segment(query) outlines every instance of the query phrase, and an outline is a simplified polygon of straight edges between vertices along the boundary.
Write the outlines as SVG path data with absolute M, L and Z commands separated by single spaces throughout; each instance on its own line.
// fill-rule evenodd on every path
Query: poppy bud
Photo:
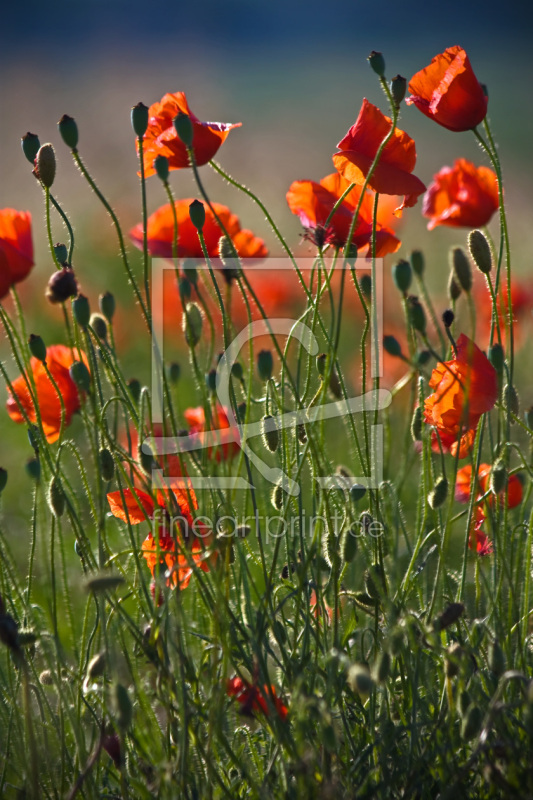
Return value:
M 169 378 L 172 383 L 177 383 L 180 377 L 181 372 L 181 368 L 178 362 L 174 362 L 169 365 L 168 371 L 169 369 Z
M 192 148 L 194 132 L 190 116 L 180 111 L 173 121 L 174 127 L 179 138 L 184 145 L 188 148 Z
M 497 495 L 504 491 L 506 487 L 508 478 L 506 465 L 502 459 L 499 459 L 493 464 L 490 475 L 490 489 L 493 494 Z
M 138 102 L 131 110 L 131 122 L 134 132 L 138 138 L 142 139 L 147 129 L 149 120 L 149 108 L 141 102 Z
M 383 343 L 384 349 L 388 354 L 394 357 L 402 357 L 402 351 L 401 346 L 395 337 L 391 335 L 386 335 L 383 339 Z
M 471 704 L 467 709 L 463 718 L 461 726 L 461 736 L 467 741 L 471 741 L 479 733 L 482 722 L 482 712 L 478 706 Z
M 353 268 L 358 257 L 358 251 L 357 247 L 354 242 L 350 242 L 345 245 L 344 250 L 344 254 L 346 262 Z
M 226 236 L 222 236 L 219 241 L 218 249 L 220 258 L 224 267 L 224 276 L 227 282 L 231 280 L 231 279 L 240 277 L 242 271 L 238 255 L 232 241 Z
M 526 410 L 524 415 L 526 424 L 532 431 L 533 429 L 533 407 L 530 407 L 530 408 Z
M 160 154 L 154 159 L 153 165 L 155 169 L 158 176 L 163 183 L 167 183 L 169 175 L 169 162 L 167 157 Z
M 499 343 L 495 343 L 489 348 L 488 353 L 488 358 L 490 362 L 500 377 L 503 374 L 505 359 L 503 347 Z
M 442 314 L 442 321 L 445 328 L 450 328 L 454 321 L 455 317 L 454 311 L 450 309 L 446 309 Z
M 244 373 L 242 365 L 238 362 L 234 362 L 231 368 L 231 375 L 238 380 L 242 382 L 244 377 Z
M 384 57 L 382 53 L 378 51 L 372 51 L 368 57 L 369 64 L 374 72 L 380 77 L 384 77 L 385 73 L 385 61 Z
M 90 320 L 90 307 L 89 302 L 86 296 L 82 294 L 79 294 L 72 302 L 72 309 L 74 318 L 80 327 L 86 328 Z
M 394 282 L 399 291 L 405 294 L 411 285 L 412 279 L 412 272 L 411 265 L 406 261 L 402 259 L 393 266 L 392 273 Z
M 65 506 L 65 497 L 61 483 L 59 479 L 55 477 L 50 481 L 48 498 L 49 504 L 52 511 L 56 517 L 61 517 L 64 512 Z
M 90 374 L 88 369 L 84 363 L 80 361 L 74 361 L 72 365 L 70 366 L 69 371 L 70 376 L 78 388 L 84 391 L 88 391 L 90 388 Z
M 55 152 L 52 144 L 48 143 L 43 145 L 42 145 L 37 154 L 35 162 L 36 164 L 36 173 L 44 186 L 49 189 L 53 184 L 56 171 L 56 163 Z
M 26 471 L 30 478 L 31 478 L 37 482 L 40 480 L 41 470 L 40 466 L 40 462 L 38 458 L 33 458 L 27 462 L 25 467 Z
M 515 388 L 512 384 L 506 384 L 503 391 L 503 399 L 504 407 L 512 413 L 516 415 L 519 413 L 519 400 L 518 395 Z
M 191 221 L 198 231 L 202 231 L 204 226 L 206 217 L 205 208 L 204 204 L 198 200 L 194 200 L 189 206 L 189 215 Z
M 412 419 L 410 428 L 411 434 L 413 441 L 422 441 L 422 410 L 420 406 L 417 406 L 414 411 Z
M 58 123 L 59 132 L 65 144 L 73 150 L 76 149 L 78 142 L 78 130 L 77 125 L 74 119 L 68 115 L 64 114 Z
M 109 322 L 111 322 L 115 312 L 115 307 L 116 307 L 114 295 L 108 291 L 99 296 L 99 307 L 102 314 Z
M 453 272 L 450 272 L 448 284 L 448 296 L 452 302 L 456 301 L 461 295 L 461 288 L 456 280 Z
M 355 504 L 365 496 L 366 492 L 366 487 L 361 484 L 356 483 L 351 486 L 350 491 L 350 496 L 353 503 Z
M 436 509 L 442 506 L 447 497 L 448 491 L 448 481 L 443 475 L 436 482 L 428 497 L 428 502 L 432 509 Z
M 271 495 L 271 502 L 273 506 L 276 510 L 280 510 L 283 505 L 283 490 L 281 484 L 276 484 L 273 489 Z
M 135 403 L 138 403 L 140 398 L 141 392 L 141 385 L 138 379 L 132 378 L 127 381 L 127 385 L 132 398 Z
M 306 430 L 305 425 L 302 423 L 296 426 L 296 429 L 297 437 L 300 443 L 304 444 L 306 443 L 308 439 Z
M 379 654 L 374 666 L 373 675 L 375 682 L 382 685 L 388 678 L 390 673 L 391 661 L 390 655 L 387 651 L 383 651 Z
M 424 309 L 417 297 L 411 295 L 408 299 L 408 314 L 409 320 L 413 328 L 420 333 L 424 334 L 426 330 L 426 317 Z
M 66 267 L 53 273 L 49 280 L 45 294 L 48 300 L 53 304 L 64 303 L 68 298 L 78 295 L 78 284 L 73 270 L 69 267 Z
M 49 670 L 43 670 L 39 676 L 39 683 L 45 686 L 49 686 L 53 685 L 53 673 Z
M 469 261 L 463 249 L 458 247 L 452 249 L 452 268 L 456 280 L 462 289 L 467 293 L 471 292 L 472 284 L 472 275 Z
M 412 269 L 418 277 L 422 277 L 424 273 L 425 267 L 425 261 L 422 251 L 416 250 L 411 252 L 410 260 Z
M 365 272 L 361 277 L 359 283 L 360 288 L 363 295 L 368 301 L 371 299 L 372 287 L 372 282 L 371 275 Z
M 114 460 L 112 455 L 110 451 L 106 448 L 102 448 L 99 452 L 99 456 L 100 468 L 102 477 L 105 481 L 109 481 L 113 479 L 114 473 Z
M 147 473 L 151 473 L 155 465 L 155 460 L 151 450 L 146 443 L 139 449 L 139 457 L 140 463 L 142 467 Z
M 195 303 L 187 303 L 182 320 L 182 325 L 186 341 L 189 346 L 193 348 L 196 347 L 200 340 L 202 332 L 203 322 L 203 318 L 199 306 Z
M 351 563 L 356 555 L 357 549 L 357 530 L 351 527 L 346 530 L 343 545 L 343 559 L 344 563 Z
M 119 728 L 125 731 L 130 725 L 132 720 L 133 712 L 132 704 L 126 688 L 121 683 L 116 683 L 113 688 L 113 694 L 112 698 L 113 702 L 113 706 L 116 714 L 116 721 Z
M 391 92 L 394 103 L 397 108 L 400 105 L 405 96 L 407 88 L 407 82 L 406 78 L 398 74 L 391 80 L 390 87 Z
M 216 376 L 217 372 L 215 369 L 211 369 L 210 371 L 206 373 L 205 378 L 207 388 L 209 392 L 216 393 Z
M 54 246 L 54 253 L 57 260 L 59 264 L 63 265 L 67 263 L 68 255 L 68 251 L 66 245 L 61 243 L 56 243 Z
M 489 274 L 492 268 L 492 255 L 489 243 L 481 230 L 474 230 L 470 232 L 468 239 L 469 250 L 472 258 L 481 272 L 485 274 Z
M 374 687 L 374 682 L 371 677 L 367 666 L 362 664 L 354 664 L 349 668 L 347 679 L 349 685 L 353 692 L 362 696 L 362 698 L 366 699 Z
M 259 376 L 262 381 L 267 381 L 271 379 L 273 371 L 273 357 L 270 350 L 261 350 L 257 357 L 257 368 Z
M 31 334 L 28 342 L 30 351 L 33 356 L 42 362 L 46 362 L 46 356 L 47 350 L 45 345 L 41 337 L 35 334 Z
M 190 282 L 187 277 L 182 276 L 179 280 L 178 285 L 178 289 L 182 303 L 187 303 L 190 299 L 192 295 L 192 287 Z
M 92 680 L 103 675 L 105 671 L 106 663 L 106 657 L 105 652 L 100 652 L 93 657 L 90 661 L 87 667 L 87 679 Z
M 319 375 L 323 378 L 325 374 L 327 356 L 324 352 L 316 357 L 316 365 Z
M 40 142 L 38 136 L 28 131 L 21 139 L 21 144 L 23 152 L 27 160 L 33 165 L 40 147 Z
M 247 407 L 245 401 L 238 404 L 236 411 L 236 418 L 238 422 L 244 423 L 246 419 L 246 415 Z
M 246 525 L 241 525 L 236 528 L 235 535 L 238 538 L 246 538 L 250 535 L 251 531 L 251 530 L 250 526 Z
M 460 667 L 460 663 L 464 655 L 464 649 L 456 642 L 448 646 L 444 661 L 444 668 L 446 677 L 451 678 L 455 677 L 458 675 Z
M 368 594 L 373 600 L 378 600 L 385 590 L 383 570 L 378 563 L 372 565 L 371 569 L 366 571 L 365 576 L 365 587 Z
M 417 353 L 416 358 L 416 363 L 419 368 L 424 366 L 431 360 L 432 356 L 431 352 L 427 350 L 422 350 Z
M 3 468 L 0 468 L 0 494 L 2 493 L 5 488 L 6 484 L 7 484 L 8 474 L 7 470 Z
M 94 330 L 95 333 L 101 341 L 106 341 L 107 337 L 107 324 L 105 319 L 101 314 L 93 313 L 90 318 L 89 323 L 90 327 Z
M 449 604 L 446 608 L 435 620 L 433 624 L 434 630 L 439 631 L 445 630 L 457 621 L 461 617 L 464 612 L 465 608 L 464 604 L 455 602 Z
M 488 649 L 488 665 L 490 670 L 499 678 L 505 671 L 505 656 L 498 642 L 496 641 L 491 642 Z
M 185 259 L 183 263 L 182 270 L 186 278 L 190 281 L 193 286 L 196 286 L 198 275 L 194 259 Z
M 271 452 L 275 452 L 278 448 L 279 442 L 279 433 L 275 419 L 273 416 L 266 414 L 262 420 L 262 435 L 266 446 Z
M 86 591 L 96 594 L 114 590 L 124 583 L 124 579 L 122 576 L 104 572 L 99 574 L 98 574 L 88 580 L 85 584 Z
M 2 613 L 0 616 L 0 642 L 2 643 L 12 650 L 19 650 L 18 633 L 18 626 L 13 617 L 9 614 Z

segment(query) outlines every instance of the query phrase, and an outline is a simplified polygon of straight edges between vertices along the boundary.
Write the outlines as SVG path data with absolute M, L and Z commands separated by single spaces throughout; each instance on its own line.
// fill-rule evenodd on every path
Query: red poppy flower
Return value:
M 174 521 L 181 521 L 185 536 L 189 533 L 188 529 L 193 526 L 193 521 L 191 511 L 198 508 L 196 496 L 191 486 L 182 479 L 173 482 L 170 488 L 157 490 L 155 502 L 151 494 L 139 489 L 131 490 L 126 488 L 123 492 L 117 491 L 106 494 L 112 514 L 123 521 L 133 524 L 138 524 L 145 521 L 147 517 L 152 519 L 156 508 L 175 514 Z
M 31 231 L 31 216 L 29 212 L 22 212 L 9 208 L 0 210 L 0 299 L 7 295 L 11 286 L 25 279 L 34 265 L 32 236 Z
M 184 411 L 184 416 L 190 428 L 190 433 L 198 436 L 199 444 L 208 448 L 208 456 L 212 458 L 213 452 L 217 461 L 231 459 L 240 450 L 240 436 L 236 427 L 231 427 L 228 418 L 227 411 L 219 405 L 211 420 L 211 427 L 206 426 L 205 408 L 201 407 L 189 408 Z
M 65 409 L 65 425 L 69 425 L 73 415 L 80 408 L 81 400 L 79 391 L 69 373 L 70 366 L 81 358 L 88 368 L 88 362 L 84 353 L 62 345 L 52 345 L 47 348 L 46 363 L 51 374 L 54 379 L 61 394 Z M 56 390 L 50 380 L 41 361 L 32 356 L 30 363 L 30 368 L 33 378 L 44 433 L 48 442 L 53 443 L 59 438 L 62 412 L 60 400 Z M 7 399 L 7 410 L 10 417 L 17 423 L 25 423 L 25 419 L 19 408 L 20 403 L 31 423 L 37 423 L 34 405 L 24 376 L 20 376 L 12 382 L 13 393 Z M 32 385 L 29 376 L 28 381 Z
M 533 306 L 533 286 L 531 282 L 519 281 L 513 278 L 511 284 L 511 298 L 515 348 L 526 341 L 530 331 L 531 319 L 531 313 Z M 490 338 L 490 334 L 493 312 L 491 296 L 485 281 L 480 281 L 474 284 L 474 300 L 476 308 L 478 328 L 480 332 L 480 339 L 488 345 Z M 506 320 L 508 312 L 508 287 L 504 283 L 500 288 L 497 299 L 497 311 L 503 347 L 506 343 Z
M 472 525 L 469 541 L 469 548 L 476 551 L 479 556 L 487 556 L 493 554 L 493 545 L 491 541 L 481 528 L 485 521 L 485 517 L 480 508 L 478 509 Z
M 473 129 L 484 120 L 487 112 L 488 98 L 476 77 L 466 53 L 459 45 L 447 49 L 442 53 L 433 58 L 431 64 L 414 75 L 409 84 L 410 97 L 406 99 L 406 104 L 414 104 L 421 112 L 447 129 L 457 132 Z
M 348 182 L 363 185 L 379 148 L 382 142 L 390 131 L 392 123 L 391 119 L 383 114 L 378 108 L 364 99 L 358 118 L 346 135 L 337 146 L 341 152 L 333 154 L 334 167 Z M 398 216 L 404 207 L 415 206 L 419 195 L 425 191 L 425 186 L 417 177 L 411 174 L 416 164 L 416 152 L 414 140 L 403 131 L 395 129 L 393 136 L 384 149 L 368 185 L 376 192 L 393 195 L 405 195 L 403 204 L 397 210 Z
M 216 203 L 211 204 L 231 239 L 240 257 L 245 258 L 266 258 L 268 252 L 262 239 L 255 237 L 251 231 L 241 228 L 239 218 L 226 206 Z M 147 221 L 148 250 L 152 256 L 173 258 L 174 222 L 171 204 L 166 204 L 150 215 Z M 179 258 L 204 259 L 196 228 L 190 220 L 189 209 L 192 199 L 184 199 L 175 202 L 178 227 L 178 242 L 177 253 Z M 223 233 L 210 208 L 205 204 L 206 217 L 203 232 L 208 255 L 215 260 L 219 255 L 219 242 Z M 130 238 L 139 249 L 143 249 L 143 229 L 140 222 L 130 232 Z
M 292 213 L 298 216 L 303 226 L 310 231 L 315 244 L 331 243 L 336 247 L 342 247 L 346 244 L 352 219 L 361 194 L 361 187 L 355 187 L 335 212 L 326 231 L 325 223 L 334 205 L 348 187 L 350 183 L 336 172 L 325 177 L 318 183 L 311 181 L 296 181 L 292 183 L 286 196 L 289 207 Z M 373 192 L 367 191 L 362 203 L 352 241 L 358 249 L 368 245 L 367 256 L 371 254 L 370 238 L 372 234 Z M 378 205 L 378 221 L 376 235 L 376 256 L 381 257 L 398 250 L 401 243 L 395 236 L 392 230 L 384 226 L 384 217 L 389 215 L 387 211 L 380 214 Z
M 284 720 L 288 717 L 288 709 L 277 696 L 274 686 L 270 686 L 270 692 L 267 685 L 264 685 L 262 689 L 255 685 L 248 682 L 237 676 L 227 680 L 226 687 L 226 691 L 229 696 L 235 696 L 237 700 L 241 705 L 243 714 L 250 716 L 255 712 L 259 712 L 267 716 L 269 715 L 269 702 L 275 709 L 281 719 Z
M 197 166 L 204 165 L 213 158 L 232 128 L 240 127 L 242 123 L 201 122 L 190 109 L 184 92 L 166 93 L 161 101 L 149 106 L 149 124 L 143 140 L 144 164 L 146 178 L 156 173 L 153 164 L 155 157 L 161 154 L 168 159 L 170 170 L 186 168 L 190 166 L 186 147 L 178 137 L 172 121 L 180 112 L 189 116 L 193 129 L 193 149 Z
M 471 465 L 467 465 L 458 470 L 456 479 L 455 498 L 458 502 L 468 503 L 471 489 L 472 469 Z M 523 492 L 522 482 L 517 474 L 514 474 L 509 477 L 508 482 L 507 493 L 501 492 L 501 503 L 507 502 L 508 508 L 513 508 L 517 506 L 522 502 Z M 486 493 L 490 484 L 490 478 L 491 466 L 485 463 L 481 463 L 478 472 L 478 481 L 480 493 L 477 500 Z M 494 498 L 491 496 L 488 501 L 493 503 Z
M 459 447 L 459 458 L 465 457 L 472 447 L 476 428 L 481 416 L 493 408 L 498 394 L 497 374 L 494 368 L 481 350 L 462 333 L 457 342 L 457 352 L 452 360 L 440 364 L 433 370 L 429 385 L 436 391 L 425 400 L 424 415 L 426 423 L 433 426 L 444 448 L 455 456 Z
M 483 166 L 477 167 L 466 159 L 457 159 L 452 167 L 443 167 L 434 177 L 434 181 L 429 187 L 423 199 L 422 215 L 430 219 L 428 226 L 429 231 L 439 225 L 454 227 L 478 228 L 487 224 L 499 207 L 497 176 L 490 168 Z
M 193 564 L 205 572 L 209 572 L 209 564 L 206 558 L 204 549 L 198 541 L 192 547 L 189 552 L 177 552 L 176 541 L 167 528 L 162 525 L 159 529 L 159 553 L 153 536 L 150 532 L 141 546 L 142 554 L 145 559 L 151 574 L 154 579 L 158 576 L 156 571 L 165 568 L 168 573 L 166 585 L 174 589 L 178 584 L 181 590 L 187 588 L 194 570 Z M 155 584 L 154 586 L 154 598 L 155 596 Z

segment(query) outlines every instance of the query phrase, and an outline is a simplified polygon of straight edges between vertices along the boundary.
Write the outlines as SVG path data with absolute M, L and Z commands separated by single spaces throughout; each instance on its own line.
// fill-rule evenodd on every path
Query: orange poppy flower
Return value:
M 211 422 L 213 428 L 207 427 L 204 407 L 189 408 L 184 411 L 184 416 L 189 426 L 191 434 L 196 434 L 202 447 L 208 447 L 208 456 L 212 458 L 213 452 L 217 461 L 231 459 L 240 449 L 240 437 L 237 428 L 230 426 L 226 409 L 218 406 Z
M 60 391 L 65 409 L 65 425 L 70 424 L 73 414 L 80 409 L 81 399 L 78 389 L 70 376 L 69 369 L 74 362 L 82 359 L 86 367 L 89 367 L 86 355 L 81 351 L 75 350 L 63 345 L 52 345 L 47 348 L 46 364 Z M 49 379 L 42 362 L 33 356 L 30 361 L 30 368 L 33 378 L 44 433 L 48 442 L 53 443 L 59 438 L 62 412 L 60 400 L 56 390 Z M 7 410 L 10 417 L 17 423 L 25 423 L 25 419 L 19 408 L 20 403 L 30 421 L 36 425 L 37 419 L 33 402 L 24 376 L 20 376 L 12 382 L 13 393 L 7 399 Z
M 277 697 L 274 686 L 270 686 L 270 692 L 266 683 L 261 690 L 257 685 L 250 683 L 237 676 L 227 680 L 226 687 L 227 695 L 234 696 L 241 705 L 243 714 L 250 716 L 255 712 L 259 712 L 267 716 L 269 715 L 269 702 L 273 705 L 280 718 L 284 721 L 288 715 L 288 709 L 283 703 L 281 699 Z
M 406 104 L 414 104 L 424 114 L 449 130 L 457 132 L 473 129 L 484 120 L 487 112 L 488 98 L 476 77 L 466 53 L 459 45 L 447 49 L 433 58 L 430 65 L 415 74 L 409 83 L 409 89 L 411 96 L 406 99 Z
M 33 254 L 33 246 L 31 228 L 31 216 L 29 212 L 22 212 L 9 208 L 0 210 L 0 299 L 7 295 L 11 286 L 25 279 L 34 265 Z
M 205 572 L 209 572 L 209 564 L 205 557 L 205 553 L 199 542 L 194 543 L 187 556 L 184 552 L 176 552 L 176 541 L 165 526 L 159 526 L 159 555 L 153 536 L 150 532 L 141 545 L 142 554 L 153 578 L 157 578 L 157 570 L 165 567 L 168 574 L 166 585 L 174 589 L 178 584 L 180 589 L 185 589 L 189 584 L 194 568 L 191 563 Z M 155 596 L 155 583 L 154 585 L 154 598 Z
M 430 220 L 427 227 L 430 231 L 437 226 L 478 228 L 487 224 L 499 207 L 497 176 L 490 168 L 484 166 L 478 167 L 466 159 L 457 159 L 452 167 L 444 167 L 436 174 L 423 199 L 422 214 Z
M 469 548 L 476 551 L 479 556 L 487 556 L 493 554 L 493 544 L 485 533 L 481 528 L 485 521 L 485 516 L 483 513 L 482 509 L 478 508 L 472 524 L 469 540 Z
M 462 333 L 457 342 L 457 351 L 452 360 L 440 364 L 433 370 L 429 385 L 436 391 L 425 400 L 424 415 L 426 423 L 434 427 L 444 449 L 455 455 L 459 447 L 459 458 L 466 457 L 474 442 L 475 430 L 481 416 L 492 409 L 498 396 L 497 372 L 482 351 Z
M 471 465 L 467 465 L 458 470 L 456 479 L 455 498 L 458 502 L 468 503 L 471 489 L 472 469 Z M 512 474 L 508 480 L 507 492 L 501 492 L 501 503 L 507 502 L 508 508 L 513 508 L 517 506 L 522 502 L 523 492 L 522 482 L 517 474 Z M 491 467 L 489 464 L 481 463 L 478 472 L 478 480 L 480 493 L 477 499 L 484 495 L 489 487 Z M 493 503 L 494 498 L 491 495 L 489 502 Z
M 174 520 L 183 523 L 184 535 L 188 536 L 189 530 L 193 525 L 191 509 L 196 510 L 198 506 L 195 494 L 191 486 L 186 486 L 184 479 L 173 482 L 171 489 L 161 489 L 156 491 L 156 501 L 149 493 L 137 488 L 133 491 L 129 489 L 108 493 L 107 498 L 112 514 L 123 521 L 132 524 L 138 524 L 155 516 L 154 512 L 159 508 L 166 514 L 170 510 L 173 514 L 174 508 L 179 514 L 174 515 Z
M 337 247 L 344 247 L 348 238 L 351 222 L 361 194 L 361 187 L 355 187 L 335 212 L 326 231 L 325 223 L 334 205 L 349 186 L 349 182 L 336 172 L 325 177 L 318 183 L 311 181 L 296 181 L 292 183 L 286 196 L 289 207 L 292 213 L 298 216 L 303 226 L 307 229 L 309 237 L 318 245 L 330 243 Z M 371 245 L 373 205 L 373 193 L 367 191 L 362 203 L 352 241 L 358 249 L 368 245 L 367 256 L 371 255 Z M 379 213 L 378 205 L 378 221 L 376 233 L 376 256 L 381 257 L 398 250 L 401 243 L 395 236 L 392 230 L 384 226 L 384 219 L 386 212 Z
M 228 207 L 218 203 L 211 204 L 230 237 L 240 257 L 245 258 L 266 258 L 268 252 L 262 239 L 255 237 L 251 231 L 241 228 L 239 219 Z M 149 216 L 147 223 L 148 250 L 153 257 L 173 258 L 174 222 L 171 204 L 166 204 Z M 178 242 L 177 253 L 179 258 L 189 258 L 203 261 L 204 257 L 196 228 L 190 220 L 189 207 L 194 199 L 184 199 L 175 202 L 178 227 Z M 219 242 L 223 233 L 210 208 L 205 204 L 206 217 L 203 232 L 208 255 L 215 260 L 219 255 Z M 142 224 L 140 223 L 130 230 L 130 238 L 140 250 L 143 246 L 143 233 Z
M 365 98 L 357 120 L 337 146 L 341 150 L 333 155 L 333 161 L 336 169 L 348 182 L 363 185 L 379 148 L 382 142 L 390 131 L 393 122 Z M 384 149 L 368 185 L 376 192 L 393 195 L 405 195 L 404 201 L 396 213 L 400 216 L 402 208 L 415 206 L 419 195 L 425 191 L 425 186 L 412 172 L 416 163 L 415 141 L 406 133 L 399 129 L 395 129 L 393 136 Z
M 166 93 L 160 101 L 149 107 L 149 124 L 144 137 L 143 146 L 145 177 L 155 174 L 153 163 L 158 154 L 168 158 L 170 170 L 181 169 L 190 166 L 186 147 L 178 137 L 172 121 L 180 112 L 189 116 L 193 129 L 193 149 L 197 166 L 202 166 L 212 159 L 233 128 L 240 127 L 242 123 L 201 122 L 190 109 L 184 92 Z

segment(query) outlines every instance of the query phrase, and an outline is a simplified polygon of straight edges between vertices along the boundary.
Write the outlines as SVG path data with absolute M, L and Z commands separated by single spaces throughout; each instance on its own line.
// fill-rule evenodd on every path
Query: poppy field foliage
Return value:
M 348 131 L 332 130 L 325 177 L 287 174 L 283 206 L 271 213 L 244 175 L 230 175 L 223 166 L 225 147 L 247 148 L 246 125 L 202 121 L 190 110 L 203 104 L 179 90 L 131 108 L 131 149 L 140 183 L 136 224 L 122 224 L 119 201 L 96 166 L 86 162 L 76 120 L 64 113 L 55 143 L 42 143 L 34 132 L 22 136 L 21 179 L 43 198 L 46 251 L 33 246 L 37 221 L 24 209 L 0 209 L 0 319 L 3 331 L 3 431 L 21 459 L 0 470 L 0 792 L 2 798 L 480 798 L 533 796 L 532 555 L 533 400 L 526 359 L 533 301 L 532 280 L 515 265 L 506 209 L 507 194 L 487 93 L 463 48 L 455 44 L 409 78 L 387 79 L 384 55 L 371 52 L 368 76 L 384 90 L 381 106 L 353 97 L 358 112 Z M 94 268 L 77 241 L 79 225 L 55 181 L 68 157 L 77 165 L 79 186 L 101 214 L 111 256 L 108 271 Z M 449 274 L 432 275 L 432 252 L 405 251 L 401 237 L 416 216 L 449 248 Z M 408 132 L 420 111 L 434 161 L 428 176 L 417 165 L 417 142 Z M 442 136 L 455 139 L 453 163 L 438 161 Z M 468 135 L 480 146 L 475 164 L 461 151 Z M 282 234 L 281 214 L 295 226 L 293 239 Z

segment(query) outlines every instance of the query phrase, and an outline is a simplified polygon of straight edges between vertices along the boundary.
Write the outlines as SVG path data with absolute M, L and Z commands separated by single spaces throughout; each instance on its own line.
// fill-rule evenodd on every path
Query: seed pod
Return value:
M 199 342 L 201 337 L 203 324 L 203 319 L 201 311 L 199 307 L 196 303 L 192 302 L 187 304 L 183 316 L 183 329 L 187 343 L 191 348 L 195 348 Z
M 415 250 L 411 252 L 410 260 L 412 269 L 418 277 L 422 277 L 424 273 L 425 267 L 425 260 L 422 252 L 418 250 Z
M 174 127 L 179 138 L 187 148 L 192 147 L 194 134 L 192 122 L 190 116 L 180 111 L 173 121 Z
M 93 313 L 90 318 L 89 323 L 90 327 L 92 328 L 99 339 L 105 342 L 107 339 L 107 324 L 106 320 L 101 314 Z
M 412 268 L 408 261 L 401 259 L 392 267 L 392 273 L 394 282 L 399 291 L 405 294 L 408 290 L 412 281 Z
M 74 361 L 69 369 L 70 376 L 78 388 L 84 391 L 89 391 L 91 378 L 90 379 L 90 374 L 88 369 L 84 363 L 79 361 Z
M 474 230 L 469 233 L 468 243 L 471 256 L 480 271 L 485 274 L 490 274 L 492 267 L 492 255 L 489 243 L 481 230 Z
M 377 684 L 382 684 L 386 681 L 390 674 L 391 660 L 390 654 L 386 651 L 382 651 L 379 655 L 374 666 L 373 675 L 374 679 Z
M 442 506 L 446 499 L 448 494 L 448 480 L 442 475 L 436 482 L 428 497 L 428 502 L 432 509 L 436 509 Z
M 354 664 L 348 669 L 347 681 L 353 692 L 360 695 L 364 700 L 368 697 L 374 687 L 374 682 L 371 677 L 367 666 L 362 664 Z
M 21 144 L 23 152 L 27 160 L 34 166 L 35 159 L 40 148 L 40 142 L 38 136 L 28 131 L 21 139 Z
M 73 150 L 77 149 L 78 139 L 78 130 L 77 125 L 74 119 L 68 115 L 64 114 L 58 122 L 58 127 L 61 137 L 66 145 Z
M 422 410 L 420 406 L 417 406 L 414 411 L 412 419 L 410 428 L 411 434 L 413 441 L 422 441 L 422 430 L 423 426 L 422 421 Z
M 460 247 L 452 248 L 451 259 L 453 272 L 457 282 L 466 293 L 470 293 L 472 286 L 472 274 L 469 260 L 464 250 Z
M 455 319 L 455 315 L 452 309 L 446 309 L 442 314 L 442 321 L 445 328 L 450 329 Z
M 504 654 L 497 640 L 490 643 L 488 650 L 488 661 L 489 669 L 499 678 L 505 671 L 505 667 L 506 667 Z
M 434 630 L 439 631 L 445 630 L 455 623 L 462 615 L 464 613 L 465 607 L 463 603 L 454 603 L 449 604 L 439 616 L 435 620 L 433 624 Z
M 46 357 L 47 349 L 42 339 L 39 335 L 31 334 L 28 342 L 30 351 L 33 356 L 40 361 L 44 363 L 46 361 Z
M 400 344 L 394 336 L 390 335 L 386 335 L 383 339 L 383 346 L 385 351 L 390 355 L 394 357 L 403 357 L 402 349 Z
M 2 493 L 5 488 L 6 484 L 7 484 L 8 474 L 7 470 L 3 468 L 0 468 L 0 494 Z
M 116 715 L 116 721 L 119 728 L 124 731 L 131 725 L 133 714 L 133 707 L 126 688 L 121 683 L 116 683 L 113 688 L 113 693 L 112 697 L 113 705 Z
M 49 504 L 52 511 L 56 517 L 61 517 L 64 512 L 65 506 L 65 497 L 61 483 L 59 479 L 55 477 L 50 481 L 48 498 Z
M 503 390 L 503 401 L 504 407 L 512 413 L 518 416 L 519 410 L 519 398 L 517 392 L 515 388 L 512 384 L 506 384 Z
M 271 351 L 267 350 L 261 350 L 257 357 L 257 368 L 260 379 L 265 382 L 271 379 L 273 372 L 273 357 Z
M 373 50 L 368 57 L 369 64 L 374 72 L 380 77 L 385 77 L 385 60 L 382 53 L 377 51 Z
M 116 306 L 114 296 L 111 292 L 107 291 L 99 296 L 99 307 L 102 314 L 108 322 L 111 322 L 114 315 Z
M 398 108 L 405 96 L 407 88 L 407 80 L 402 76 L 398 74 L 391 80 L 390 87 L 391 94 L 395 105 Z
M 105 481 L 109 481 L 113 479 L 115 470 L 114 465 L 114 460 L 112 455 L 108 448 L 102 448 L 99 452 L 99 456 L 100 468 L 102 477 Z
M 493 494 L 497 495 L 504 491 L 506 487 L 508 478 L 506 465 L 503 459 L 499 459 L 492 465 L 490 476 L 490 488 Z
M 75 297 L 78 293 L 78 284 L 72 267 L 65 267 L 53 273 L 49 279 L 45 295 L 52 304 L 64 303 L 68 298 Z
M 54 254 L 58 262 L 62 265 L 67 263 L 68 256 L 68 252 L 67 248 L 65 244 L 59 243 L 54 244 Z
M 41 146 L 38 152 L 35 160 L 36 166 L 36 173 L 44 186 L 49 189 L 53 184 L 56 171 L 56 163 L 55 152 L 52 144 L 48 143 Z
M 163 183 L 167 183 L 169 176 L 169 163 L 168 158 L 160 154 L 154 159 L 153 165 L 158 176 Z
M 270 415 L 265 415 L 262 420 L 262 434 L 265 445 L 271 452 L 275 452 L 278 448 L 279 444 L 279 433 L 276 421 L 274 417 Z
M 480 730 L 482 722 L 482 713 L 478 706 L 472 704 L 467 709 L 462 721 L 461 728 L 461 737 L 467 741 L 470 741 L 477 736 Z
M 204 204 L 198 200 L 194 200 L 189 206 L 189 216 L 191 221 L 198 231 L 202 231 L 205 224 L 206 214 Z
M 131 121 L 133 130 L 137 137 L 142 139 L 147 129 L 149 120 L 149 108 L 141 102 L 138 102 L 131 110 Z
M 72 309 L 75 320 L 82 328 L 86 328 L 90 320 L 90 306 L 87 297 L 82 294 L 79 294 L 72 302 Z

